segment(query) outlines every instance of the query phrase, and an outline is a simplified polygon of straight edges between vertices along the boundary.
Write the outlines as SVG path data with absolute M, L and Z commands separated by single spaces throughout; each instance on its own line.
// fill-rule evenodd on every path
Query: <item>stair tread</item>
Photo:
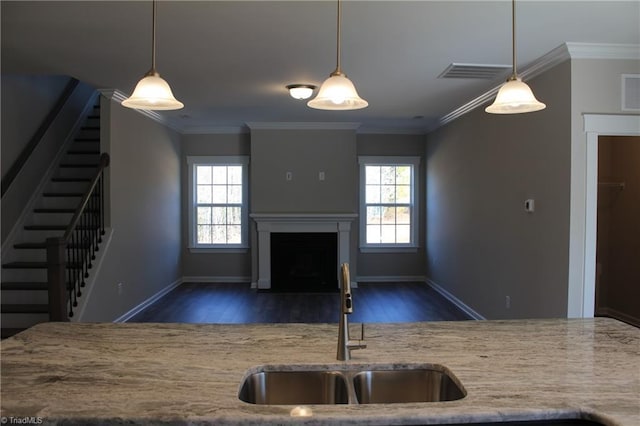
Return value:
M 2 313 L 48 313 L 48 304 L 3 304 L 0 306 Z
M 18 243 L 13 246 L 16 249 L 46 249 L 46 242 L 29 242 L 25 243 Z M 69 244 L 68 247 L 73 248 L 83 248 L 85 249 L 91 246 L 88 244 L 79 244 Z
M 3 290 L 48 290 L 48 282 L 2 282 L 0 285 Z
M 50 213 L 54 214 L 69 213 L 75 213 L 76 209 L 74 208 L 35 208 L 37 209 L 33 209 L 34 213 Z M 96 213 L 100 211 L 96 209 L 85 209 L 85 212 Z
M 84 195 L 83 193 L 75 192 L 47 192 L 43 193 L 44 198 L 45 197 L 80 197 Z
M 57 231 L 55 230 L 65 231 L 68 225 L 26 225 L 22 228 L 25 230 L 29 230 L 34 231 L 34 230 L 47 231 Z M 75 229 L 86 230 L 96 230 L 100 228 L 96 226 L 94 227 L 88 226 L 79 226 Z
M 66 154 L 73 155 L 99 155 L 101 151 L 97 150 L 70 150 L 66 152 L 68 153 Z
M 67 177 L 56 177 L 51 179 L 52 182 L 91 182 L 91 178 L 87 178 Z
M 65 164 L 60 164 L 59 168 L 95 168 L 99 166 L 99 164 L 97 163 L 89 163 L 77 164 L 63 163 Z
M 36 262 L 18 261 L 16 262 L 10 262 L 1 265 L 5 269 L 47 269 L 47 262 Z M 79 268 L 81 265 L 78 263 L 67 263 L 67 268 Z
M 76 209 L 74 208 L 35 208 L 37 209 L 33 209 L 34 213 L 58 213 L 56 214 L 63 213 L 74 213 Z

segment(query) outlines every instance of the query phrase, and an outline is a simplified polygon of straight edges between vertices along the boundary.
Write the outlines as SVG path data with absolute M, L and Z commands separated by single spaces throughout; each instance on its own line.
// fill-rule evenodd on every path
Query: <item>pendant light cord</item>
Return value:
M 152 66 L 151 70 L 154 74 L 155 73 L 156 67 L 156 0 L 153 0 L 152 3 L 153 8 L 152 17 L 152 56 L 151 58 L 152 62 Z
M 513 73 L 512 78 L 514 81 L 517 77 L 516 58 L 516 34 L 515 11 L 515 0 L 512 0 L 512 53 L 513 69 Z
M 342 7 L 341 0 L 338 0 L 337 9 L 337 48 L 336 61 L 337 65 L 336 69 L 335 74 L 342 74 L 341 67 L 341 31 L 342 11 Z

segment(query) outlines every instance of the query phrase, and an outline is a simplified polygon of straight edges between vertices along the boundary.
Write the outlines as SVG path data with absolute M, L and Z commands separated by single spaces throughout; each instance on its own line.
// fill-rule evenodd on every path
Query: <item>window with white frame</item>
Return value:
M 248 187 L 248 157 L 241 156 L 237 157 L 218 156 L 214 157 L 188 157 L 190 197 L 189 203 L 190 241 L 190 247 L 198 249 L 217 248 L 246 248 L 248 244 Z
M 362 249 L 372 248 L 417 248 L 417 220 L 418 216 L 417 191 L 417 176 L 420 157 L 360 157 L 360 245 Z

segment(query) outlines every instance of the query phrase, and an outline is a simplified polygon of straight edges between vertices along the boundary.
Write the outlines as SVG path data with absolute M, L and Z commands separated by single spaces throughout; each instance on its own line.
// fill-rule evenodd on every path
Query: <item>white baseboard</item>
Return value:
M 445 298 L 452 303 L 459 309 L 472 318 L 476 320 L 486 320 L 486 318 L 474 310 L 452 294 L 439 285 L 433 281 L 427 278 L 425 281 L 428 285 Z
M 635 317 L 626 313 L 622 312 L 612 308 L 605 307 L 603 308 L 599 308 L 596 315 L 610 317 L 619 320 L 637 327 L 640 327 L 640 318 Z
M 382 283 L 405 282 L 425 282 L 426 278 L 425 276 L 357 276 L 356 281 L 360 283 Z
M 196 283 L 250 283 L 253 285 L 251 282 L 251 277 L 249 276 L 243 277 L 245 276 L 182 276 L 182 282 L 185 283 L 189 282 Z
M 182 279 L 178 279 L 166 287 L 155 294 L 121 316 L 112 321 L 115 323 L 121 323 L 126 322 L 134 316 L 140 312 L 154 303 L 162 297 L 177 287 L 183 282 Z

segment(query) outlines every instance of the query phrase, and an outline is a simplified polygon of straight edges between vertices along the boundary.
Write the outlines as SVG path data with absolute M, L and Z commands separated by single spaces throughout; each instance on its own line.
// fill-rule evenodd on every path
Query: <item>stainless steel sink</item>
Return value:
M 466 394 L 459 382 L 445 368 L 433 366 L 433 368 L 407 369 L 387 369 L 363 371 L 354 375 L 353 381 L 356 398 L 360 404 L 383 403 L 435 402 L 456 400 L 463 398 Z
M 604 424 L 596 421 L 581 419 L 547 419 L 545 420 L 512 421 L 510 421 L 479 423 L 466 423 L 446 424 L 449 426 L 605 426 Z
M 348 404 L 348 398 L 347 384 L 343 375 L 335 371 L 261 371 L 249 375 L 243 383 L 239 393 L 239 400 L 254 404 L 294 405 L 307 404 Z
M 241 386 L 238 396 L 244 402 L 255 404 L 288 405 L 319 404 L 358 404 L 428 402 L 450 401 L 463 398 L 467 393 L 455 376 L 444 367 L 437 365 L 413 365 L 372 367 L 349 364 L 331 367 L 325 370 L 318 366 L 289 366 L 285 369 L 274 366 L 264 366 L 247 376 Z

